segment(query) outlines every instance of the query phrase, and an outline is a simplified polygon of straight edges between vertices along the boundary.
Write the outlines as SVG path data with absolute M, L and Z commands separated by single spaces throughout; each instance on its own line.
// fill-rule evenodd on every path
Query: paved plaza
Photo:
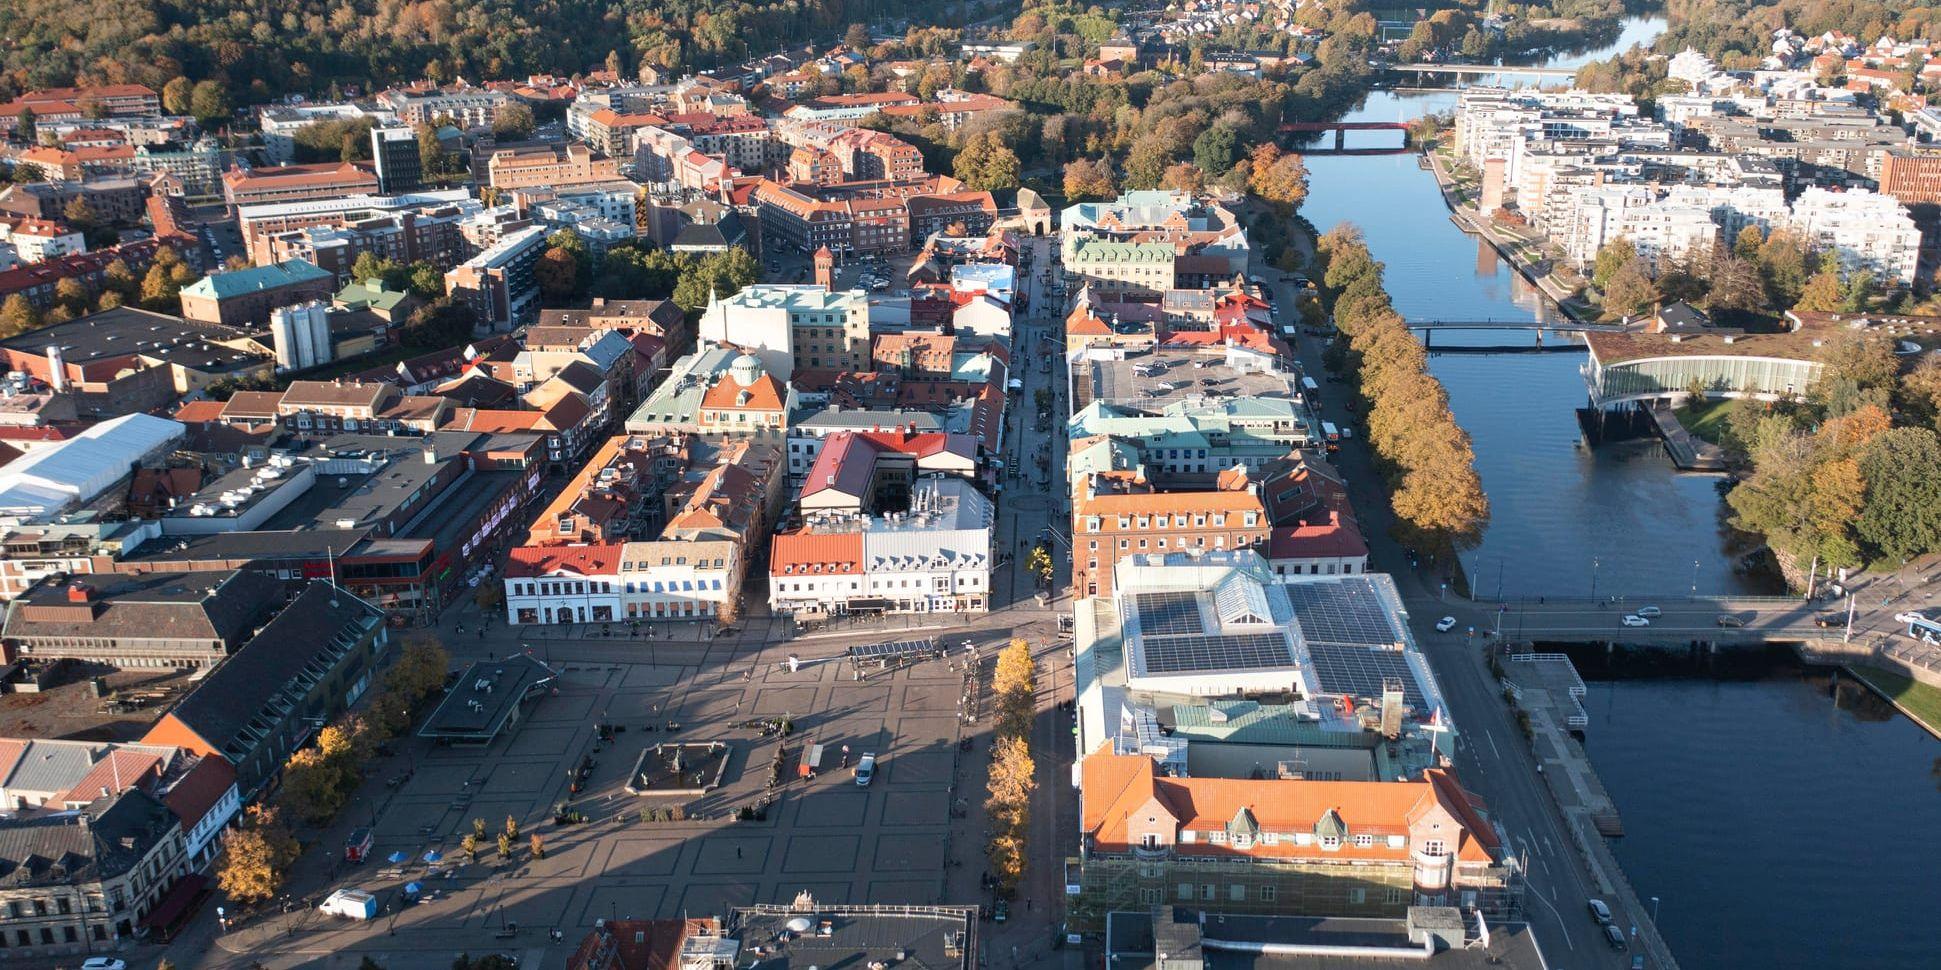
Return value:
M 982 864 L 982 788 L 987 768 L 988 724 L 959 719 L 966 674 L 965 638 L 979 644 L 983 682 L 1010 630 L 939 633 L 952 655 L 889 671 L 861 671 L 848 660 L 824 660 L 791 673 L 783 661 L 790 649 L 816 659 L 841 653 L 840 645 L 689 644 L 695 664 L 674 662 L 684 651 L 618 644 L 554 645 L 559 655 L 629 653 L 642 662 L 553 660 L 560 674 L 555 692 L 536 699 L 522 721 L 486 748 L 441 747 L 417 739 L 372 766 L 363 791 L 323 839 L 337 839 L 353 825 L 373 827 L 372 863 L 330 863 L 318 886 L 302 886 L 306 898 L 347 886 L 375 892 L 386 910 L 376 922 L 358 924 L 302 908 L 219 936 L 217 950 L 278 965 L 353 965 L 367 955 L 389 968 L 448 965 L 454 953 L 503 951 L 531 956 L 527 966 L 555 966 L 597 919 L 718 914 L 740 904 L 788 902 L 805 889 L 829 903 L 976 903 Z M 675 741 L 726 741 L 733 750 L 722 787 L 690 799 L 633 796 L 620 789 L 644 747 Z M 779 741 L 744 722 L 785 717 L 793 721 L 783 784 L 770 793 L 766 784 Z M 878 755 L 877 777 L 865 788 L 838 764 L 846 744 L 852 766 L 865 752 Z M 826 746 L 822 769 L 814 779 L 798 778 L 799 753 L 811 742 Z M 495 839 L 509 816 L 520 822 L 511 863 L 500 862 Z M 571 796 L 567 771 L 587 755 L 596 763 L 582 793 Z M 477 862 L 468 862 L 460 846 L 478 818 L 486 825 Z M 563 801 L 589 817 L 585 824 L 554 825 L 554 806 Z M 737 821 L 734 814 L 772 794 L 775 800 L 761 820 Z M 679 805 L 689 817 L 681 821 L 647 821 L 640 812 Z M 402 886 L 421 882 L 430 901 L 399 908 Z M 610 744 L 601 744 L 595 727 L 604 721 L 622 729 Z M 536 831 L 544 840 L 545 858 L 532 860 L 526 840 Z M 312 861 L 327 858 L 335 842 L 306 852 Z

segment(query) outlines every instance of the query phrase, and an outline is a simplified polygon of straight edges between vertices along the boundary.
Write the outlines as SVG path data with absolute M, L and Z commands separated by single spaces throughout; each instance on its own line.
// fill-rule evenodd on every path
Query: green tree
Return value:
M 1633 255 L 1630 259 L 1618 266 L 1602 288 L 1604 293 L 1603 305 L 1606 316 L 1631 316 L 1648 310 L 1657 296 L 1656 287 L 1644 270 L 1642 261 Z
M 420 261 L 410 266 L 406 278 L 407 285 L 413 294 L 426 299 L 435 299 L 444 294 L 445 290 L 444 274 L 435 264 L 428 261 Z
M 386 281 L 400 270 L 396 263 L 371 251 L 366 251 L 356 256 L 351 271 L 351 276 L 354 281 L 365 282 L 372 280 Z
M 1924 428 L 1897 428 L 1879 435 L 1871 441 L 1859 459 L 1859 472 L 1866 485 L 1866 500 L 1854 527 L 1861 540 L 1876 553 L 1884 565 L 1941 549 L 1941 477 L 1934 470 L 1941 467 L 1941 444 L 1934 432 Z
M 1004 144 L 995 132 L 985 131 L 973 135 L 959 152 L 954 164 L 954 175 L 973 190 L 994 191 L 1016 186 L 1019 182 L 1020 162 L 1015 152 Z
M 1605 244 L 1596 253 L 1592 278 L 1593 285 L 1600 290 L 1607 290 L 1620 268 L 1637 260 L 1638 256 L 1634 244 L 1627 238 L 1621 237 Z
M 1234 165 L 1238 148 L 1238 134 L 1231 125 L 1218 124 L 1208 128 L 1197 137 L 1193 144 L 1193 162 L 1202 171 L 1212 176 L 1224 174 Z
M 228 92 L 223 85 L 213 80 L 206 79 L 195 84 L 191 92 L 190 112 L 202 125 L 207 126 L 227 120 L 233 111 Z
M 170 268 L 158 261 L 150 266 L 143 279 L 140 290 L 140 303 L 146 309 L 165 312 L 179 307 L 179 293 L 182 285 L 175 280 Z
M 38 140 L 37 121 L 37 113 L 30 107 L 23 107 L 17 117 L 16 132 L 20 140 L 29 145 L 35 144 Z

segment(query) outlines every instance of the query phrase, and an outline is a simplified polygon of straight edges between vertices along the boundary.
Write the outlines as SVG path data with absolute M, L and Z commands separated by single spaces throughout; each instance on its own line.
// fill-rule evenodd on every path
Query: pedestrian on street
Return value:
M 740 847 L 736 847 L 736 858 L 739 860 L 743 858 L 743 849 Z

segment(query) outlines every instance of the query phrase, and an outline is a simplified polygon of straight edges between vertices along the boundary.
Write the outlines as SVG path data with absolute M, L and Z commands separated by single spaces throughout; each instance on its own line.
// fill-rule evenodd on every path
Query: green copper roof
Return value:
M 219 300 L 232 298 L 249 293 L 302 283 L 334 279 L 332 274 L 304 260 L 293 259 L 283 263 L 225 272 L 208 276 L 184 288 L 182 292 L 186 295 Z

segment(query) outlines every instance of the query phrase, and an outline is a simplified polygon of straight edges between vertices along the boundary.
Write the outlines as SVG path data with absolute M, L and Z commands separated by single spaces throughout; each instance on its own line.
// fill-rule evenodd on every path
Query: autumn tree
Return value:
M 1068 200 L 1074 202 L 1091 201 L 1111 199 L 1118 194 L 1110 165 L 1103 159 L 1080 158 L 1067 163 L 1063 171 L 1063 188 Z
M 1303 159 L 1297 154 L 1282 154 L 1272 143 L 1264 143 L 1256 148 L 1248 161 L 1249 186 L 1256 195 L 1278 208 L 1288 211 L 1298 208 L 1304 200 L 1308 190 L 1308 175 Z
M 230 899 L 246 904 L 273 898 L 286 878 L 288 868 L 298 857 L 300 846 L 281 821 L 278 811 L 274 807 L 253 806 L 245 810 L 242 824 L 227 835 L 218 874 L 218 886 Z
M 1603 306 L 1606 317 L 1631 316 L 1648 310 L 1657 298 L 1657 287 L 1646 273 L 1641 260 L 1634 255 L 1617 268 L 1602 289 L 1604 294 Z
M 578 262 L 570 252 L 560 247 L 548 248 L 532 269 L 534 277 L 545 297 L 557 299 L 572 295 L 579 285 Z
M 535 120 L 531 108 L 523 103 L 515 101 L 501 106 L 493 117 L 492 128 L 495 137 L 504 140 L 520 140 L 531 137 L 535 127 Z
M 512 857 L 513 846 L 513 836 L 506 832 L 501 832 L 497 837 L 497 847 L 499 858 L 508 860 Z
M 1035 710 L 1035 662 L 1031 655 L 1028 641 L 1023 638 L 1014 638 L 1000 654 L 997 660 L 993 681 L 994 705 L 997 713 L 999 734 L 1022 735 L 1028 733 Z
M 1205 174 L 1198 166 L 1191 162 L 1182 161 L 1169 166 L 1161 178 L 1161 187 L 1172 190 L 1196 194 L 1205 188 Z
M 531 833 L 529 841 L 529 848 L 531 856 L 534 860 L 544 859 L 546 854 L 544 843 L 540 834 L 536 833 Z
M 178 75 L 167 81 L 159 92 L 164 110 L 170 115 L 188 115 L 192 107 L 192 83 L 185 77 Z

